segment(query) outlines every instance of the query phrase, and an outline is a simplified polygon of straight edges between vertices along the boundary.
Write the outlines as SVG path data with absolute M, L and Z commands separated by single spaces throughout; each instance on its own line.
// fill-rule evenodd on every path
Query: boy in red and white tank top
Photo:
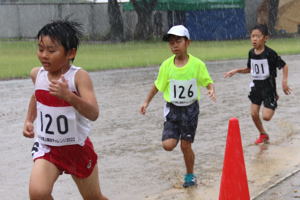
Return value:
M 93 145 L 88 136 L 90 130 L 89 121 L 94 121 L 98 118 L 99 110 L 94 91 L 92 82 L 87 72 L 82 69 L 71 64 L 75 58 L 81 34 L 81 25 L 75 22 L 64 20 L 59 20 L 46 25 L 37 33 L 38 46 L 37 55 L 43 67 L 33 68 L 30 74 L 35 87 L 35 91 L 31 98 L 23 131 L 24 136 L 30 138 L 37 136 L 32 149 L 32 154 L 34 163 L 30 178 L 30 182 L 29 189 L 30 199 L 53 199 L 51 193 L 55 182 L 60 174 L 65 173 L 71 174 L 73 179 L 77 185 L 83 198 L 90 199 L 108 200 L 101 193 L 98 175 L 97 159 L 97 155 L 93 149 Z

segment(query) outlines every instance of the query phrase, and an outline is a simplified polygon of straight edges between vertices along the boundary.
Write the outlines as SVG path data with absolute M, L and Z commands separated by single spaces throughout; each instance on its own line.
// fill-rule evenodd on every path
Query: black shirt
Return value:
M 251 73 L 253 81 L 255 87 L 264 87 L 262 88 L 270 87 L 274 89 L 276 92 L 276 85 L 277 69 L 279 69 L 283 68 L 286 64 L 276 52 L 270 48 L 266 46 L 265 45 L 265 50 L 260 54 L 255 54 L 254 49 L 253 47 L 249 52 L 248 58 L 247 67 L 251 69 Z
M 265 50 L 260 54 L 255 54 L 254 49 L 253 47 L 249 52 L 248 57 L 247 67 L 251 69 L 251 73 L 254 80 L 263 80 L 271 76 L 275 78 L 277 76 L 277 72 L 276 68 L 280 69 L 284 67 L 286 64 L 276 52 L 270 48 L 266 46 L 265 45 Z M 269 71 L 269 75 L 268 73 L 267 71 Z

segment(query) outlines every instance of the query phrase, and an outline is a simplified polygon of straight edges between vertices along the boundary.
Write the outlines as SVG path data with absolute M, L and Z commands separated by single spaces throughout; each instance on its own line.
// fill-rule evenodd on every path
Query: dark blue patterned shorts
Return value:
M 179 139 L 188 141 L 192 143 L 194 140 L 198 122 L 199 109 L 199 105 L 198 101 L 195 101 L 195 102 L 188 106 L 177 106 L 170 103 L 167 103 L 165 107 L 165 116 L 166 120 L 164 123 L 164 125 L 162 137 L 162 141 L 169 139 L 174 139 L 179 140 Z

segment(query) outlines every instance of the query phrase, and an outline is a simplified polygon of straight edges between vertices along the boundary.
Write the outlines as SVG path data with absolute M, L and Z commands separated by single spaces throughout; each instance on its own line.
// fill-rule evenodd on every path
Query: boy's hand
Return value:
M 144 102 L 142 106 L 140 108 L 140 113 L 144 115 L 145 115 L 147 108 L 149 104 L 146 102 Z
M 63 77 L 62 75 L 60 80 L 55 80 L 51 81 L 51 83 L 49 85 L 49 91 L 51 95 L 58 97 L 62 99 L 65 99 L 68 93 L 70 92 L 68 88 L 68 82 L 69 81 L 65 80 L 64 75 Z
M 216 102 L 216 98 L 214 88 L 210 88 L 212 89 L 208 89 L 207 95 L 209 96 L 212 101 Z
M 292 90 L 289 86 L 288 87 L 287 81 L 282 81 L 282 88 L 285 94 L 287 95 L 291 94 Z
M 237 73 L 238 72 L 234 69 L 235 70 L 232 70 L 228 72 L 227 71 L 224 75 L 224 78 L 228 78 L 233 76 L 233 75 Z
M 32 122 L 26 121 L 24 125 L 23 132 L 23 136 L 29 138 L 34 138 L 34 127 Z

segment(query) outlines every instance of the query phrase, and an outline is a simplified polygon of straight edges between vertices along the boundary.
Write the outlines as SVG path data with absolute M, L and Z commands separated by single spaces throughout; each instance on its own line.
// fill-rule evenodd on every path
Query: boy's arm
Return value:
M 95 121 L 98 117 L 99 113 L 99 109 L 94 91 L 92 81 L 89 76 L 87 72 L 83 70 L 80 70 L 76 73 L 75 78 L 75 83 L 77 90 L 79 94 L 78 95 L 73 93 L 73 92 L 68 89 L 68 84 L 67 79 L 66 81 L 62 75 L 61 80 L 58 80 L 52 81 L 49 87 L 50 94 L 51 94 L 60 98 L 66 101 L 70 104 L 82 115 L 90 120 Z
M 140 113 L 144 115 L 146 112 L 146 110 L 153 97 L 157 94 L 158 90 L 154 84 L 153 85 L 147 96 L 147 97 L 143 104 L 140 108 Z
M 206 87 L 208 91 L 207 95 L 208 93 L 208 95 L 211 99 L 211 100 L 215 102 L 216 101 L 215 90 L 214 85 L 215 84 L 211 83 Z
M 79 92 L 79 96 L 70 91 L 71 94 L 67 100 L 79 113 L 90 120 L 94 121 L 98 118 L 99 114 L 99 108 L 93 87 L 92 81 L 89 75 L 86 71 L 82 70 L 79 70 L 76 74 L 75 78 L 75 82 L 78 92 Z
M 285 94 L 287 95 L 291 94 L 291 90 L 292 91 L 290 87 L 289 89 L 288 82 L 288 67 L 289 66 L 285 65 L 282 70 L 283 70 L 282 84 L 282 88 Z
M 24 125 L 23 130 L 23 134 L 25 137 L 32 138 L 34 137 L 34 128 L 33 123 L 36 118 L 37 114 L 36 105 L 36 101 L 34 93 L 31 97 L 28 108 L 27 114 Z
M 242 68 L 234 69 L 228 72 L 227 71 L 224 75 L 224 79 L 225 78 L 231 77 L 237 73 L 250 73 L 251 69 L 247 67 L 246 68 Z
M 23 134 L 25 137 L 32 138 L 34 137 L 34 128 L 33 123 L 36 118 L 37 114 L 36 105 L 36 99 L 34 94 L 33 94 L 30 99 L 30 100 L 29 104 L 26 118 L 24 124 L 23 130 Z M 32 80 L 33 84 L 35 84 L 36 77 L 39 70 L 39 68 L 33 68 L 30 73 L 30 76 Z

